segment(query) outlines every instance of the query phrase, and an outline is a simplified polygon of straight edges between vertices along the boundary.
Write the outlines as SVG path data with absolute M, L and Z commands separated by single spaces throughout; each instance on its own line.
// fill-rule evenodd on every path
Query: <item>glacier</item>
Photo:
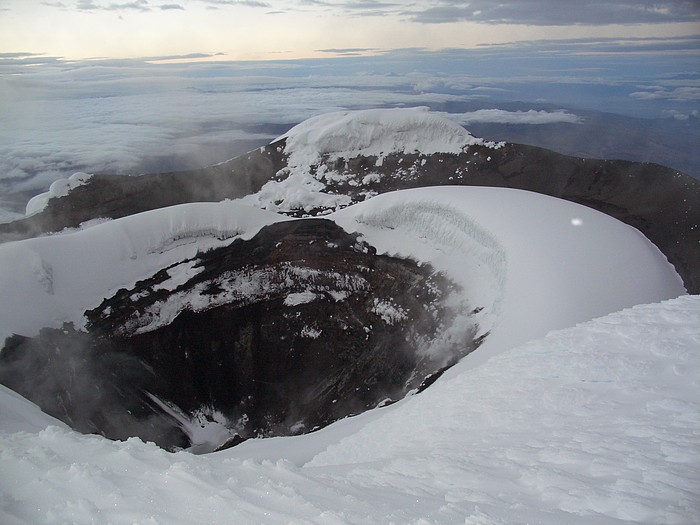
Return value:
M 462 285 L 471 304 L 462 306 L 463 312 L 481 308 L 479 323 L 485 330 L 496 323 L 510 323 L 500 333 L 519 334 L 518 342 L 630 306 L 675 297 L 685 292 L 681 280 L 663 255 L 636 230 L 599 212 L 569 202 L 521 190 L 472 187 L 443 187 L 406 190 L 381 195 L 327 216 L 349 231 L 361 232 L 380 252 L 409 257 L 431 264 Z M 120 289 L 209 248 L 240 238 L 251 238 L 262 226 L 290 218 L 249 206 L 247 202 L 227 201 L 220 203 L 193 203 L 145 212 L 69 233 L 0 244 L 0 261 L 5 269 L 0 276 L 0 300 L 15 307 L 0 317 L 0 337 L 16 333 L 31 337 L 44 327 L 58 328 L 68 321 L 78 327 L 85 326 L 84 313 Z M 183 309 L 173 296 L 168 310 L 175 314 Z M 529 315 L 523 315 L 521 304 L 528 304 Z M 492 332 L 490 339 L 502 337 Z

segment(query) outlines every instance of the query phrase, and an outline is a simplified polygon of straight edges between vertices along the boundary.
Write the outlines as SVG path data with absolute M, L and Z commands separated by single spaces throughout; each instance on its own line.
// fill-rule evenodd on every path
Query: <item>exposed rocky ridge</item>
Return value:
M 659 248 L 676 268 L 690 293 L 700 293 L 700 186 L 700 181 L 659 165 L 624 161 L 608 161 L 570 157 L 532 146 L 507 144 L 500 148 L 472 145 L 462 154 L 390 154 L 381 158 L 360 156 L 354 158 L 329 161 L 325 166 L 309 166 L 309 172 L 324 183 L 326 192 L 349 196 L 352 201 L 363 200 L 373 194 L 414 187 L 451 184 L 508 187 L 534 191 L 580 203 L 608 214 L 637 228 Z M 44 212 L 9 224 L 0 224 L 0 240 L 11 240 L 72 227 L 94 218 L 115 218 L 146 210 L 185 202 L 210 201 L 241 197 L 257 192 L 269 181 L 281 181 L 289 176 L 284 139 L 218 166 L 194 171 L 126 177 L 116 176 L 94 176 L 88 184 L 76 188 L 67 196 L 51 200 Z M 318 214 L 327 211 L 320 207 L 315 209 L 285 210 L 296 215 Z
M 8 223 L 0 224 L 0 242 L 16 240 L 65 229 L 78 227 L 81 223 L 98 218 L 114 219 L 154 209 L 190 202 L 216 202 L 228 198 L 239 198 L 259 190 L 283 165 L 284 159 L 282 153 L 273 148 L 260 148 L 242 156 L 217 165 L 196 170 L 129 176 L 102 174 L 93 175 L 87 184 L 76 187 L 67 196 L 51 199 L 45 209 L 29 217 Z
M 239 240 L 164 269 L 128 289 L 121 290 L 88 313 L 88 334 L 65 327 L 61 330 L 44 329 L 36 339 L 13 337 L 0 355 L 0 380 L 79 430 L 122 439 L 134 434 L 169 448 L 192 445 L 192 428 L 216 417 L 224 421 L 234 442 L 247 437 L 303 433 L 401 396 L 475 348 L 476 325 L 449 352 L 433 357 L 425 351 L 455 314 L 443 305 L 452 285 L 429 268 L 412 261 L 377 255 L 370 246 L 325 219 L 306 219 L 278 223 L 264 228 L 249 241 Z

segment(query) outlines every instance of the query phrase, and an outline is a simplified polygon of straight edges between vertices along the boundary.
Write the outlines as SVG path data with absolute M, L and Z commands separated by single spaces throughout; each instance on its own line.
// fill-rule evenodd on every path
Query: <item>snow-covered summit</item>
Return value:
M 403 187 L 402 183 L 414 186 L 410 181 L 419 178 L 419 172 L 433 156 L 444 154 L 456 156 L 462 154 L 472 145 L 498 149 L 504 144 L 490 142 L 475 137 L 462 127 L 440 113 L 432 112 L 426 107 L 333 112 L 313 117 L 299 124 L 272 142 L 273 146 L 284 139 L 284 146 L 278 144 L 278 150 L 286 155 L 287 165 L 257 192 L 246 197 L 247 203 L 272 211 L 297 214 L 328 212 L 339 209 L 382 192 Z
M 308 166 L 318 162 L 321 156 L 328 156 L 332 159 L 339 158 L 352 158 L 360 155 L 381 157 L 391 153 L 421 153 L 427 155 L 437 153 L 459 153 L 468 145 L 484 145 L 486 141 L 473 136 L 461 126 L 438 113 L 430 112 L 428 107 L 377 109 L 336 112 L 320 115 L 304 121 L 276 140 L 286 139 L 285 151 L 290 157 L 289 166 Z

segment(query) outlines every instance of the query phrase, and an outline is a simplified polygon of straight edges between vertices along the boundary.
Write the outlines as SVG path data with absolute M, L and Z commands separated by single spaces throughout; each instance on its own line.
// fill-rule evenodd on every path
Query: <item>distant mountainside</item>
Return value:
M 558 123 L 537 125 L 478 123 L 468 125 L 471 132 L 481 136 L 504 141 L 538 146 L 571 156 L 604 159 L 617 159 L 660 164 L 685 173 L 700 180 L 700 149 L 696 146 L 700 141 L 700 124 L 697 117 L 691 117 L 686 121 L 679 121 L 673 118 L 649 120 L 610 114 L 575 110 L 575 114 L 583 119 L 579 124 Z
M 476 119 L 467 122 L 466 126 L 473 134 L 494 140 L 531 145 L 548 149 L 570 156 L 611 160 L 625 160 L 661 164 L 700 180 L 700 150 L 697 146 L 700 141 L 700 118 L 694 114 L 660 118 L 643 118 L 613 113 L 587 110 L 580 107 L 566 107 L 546 103 L 498 102 L 472 100 L 437 104 L 432 109 L 458 115 L 477 113 L 481 110 L 490 111 L 496 106 L 505 112 L 520 114 L 536 111 L 547 113 L 565 110 L 579 119 L 576 123 L 560 123 L 520 124 L 512 122 L 497 122 L 480 121 Z

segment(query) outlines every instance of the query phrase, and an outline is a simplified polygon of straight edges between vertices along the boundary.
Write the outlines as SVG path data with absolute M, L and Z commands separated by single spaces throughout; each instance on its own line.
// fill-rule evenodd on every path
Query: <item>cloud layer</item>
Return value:
M 696 0 L 622 0 L 611 2 L 602 2 L 598 0 L 514 0 L 499 2 L 488 0 L 418 0 L 411 2 L 368 0 L 194 0 L 166 3 L 150 0 L 112 1 L 100 0 L 79 0 L 71 2 L 41 2 L 45 6 L 86 11 L 125 11 L 194 10 L 203 7 L 218 9 L 243 7 L 263 9 L 269 13 L 280 14 L 298 11 L 313 13 L 334 13 L 338 15 L 399 17 L 414 22 L 429 24 L 436 24 L 466 21 L 491 24 L 556 25 L 575 25 L 648 24 L 694 22 L 700 20 L 700 2 Z
M 539 125 L 561 123 L 579 124 L 583 122 L 583 118 L 563 110 L 548 111 L 540 110 L 516 111 L 507 111 L 499 109 L 483 109 L 470 112 L 452 115 L 451 117 L 455 120 L 466 126 L 473 123 L 517 124 L 518 125 Z
M 692 22 L 700 20 L 700 3 L 696 0 L 623 0 L 604 2 L 596 0 L 514 0 L 502 2 L 495 2 L 491 0 L 473 0 L 466 2 L 455 0 L 441 0 L 424 9 L 414 11 L 412 17 L 413 21 L 424 23 L 448 23 L 462 20 L 495 24 L 560 25 L 568 25 L 577 24 L 592 25 Z
M 364 49 L 340 48 L 325 51 L 347 58 L 267 62 L 178 62 L 214 56 L 206 53 L 149 57 L 138 60 L 94 60 L 75 62 L 29 53 L 0 53 L 0 200 L 25 198 L 45 190 L 53 181 L 78 171 L 124 173 L 188 168 L 218 162 L 277 137 L 293 125 L 319 113 L 347 109 L 428 105 L 467 126 L 484 123 L 511 125 L 581 124 L 576 108 L 689 121 L 696 118 L 700 93 L 700 75 L 692 70 L 698 56 L 690 53 L 698 39 L 676 39 L 553 41 L 483 47 L 478 50 L 399 50 L 372 57 L 355 56 Z

